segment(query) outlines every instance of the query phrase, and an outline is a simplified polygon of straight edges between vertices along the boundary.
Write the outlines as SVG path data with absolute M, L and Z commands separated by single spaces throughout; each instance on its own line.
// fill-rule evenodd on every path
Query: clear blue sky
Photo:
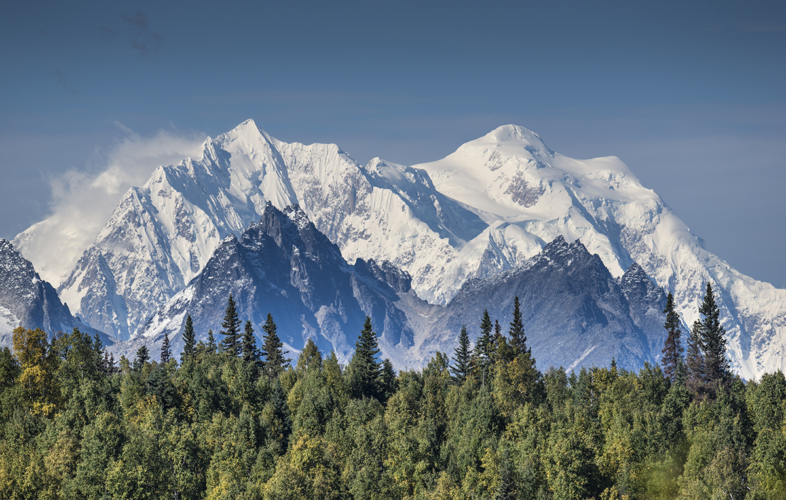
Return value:
M 162 129 L 183 133 L 197 131 L 216 136 L 250 117 L 274 136 L 287 141 L 336 143 L 363 163 L 376 155 L 405 165 L 437 159 L 501 124 L 516 123 L 538 132 L 552 149 L 577 158 L 610 155 L 620 156 L 648 187 L 655 189 L 706 243 L 708 248 L 742 271 L 781 287 L 786 287 L 786 42 L 786 2 L 744 2 L 438 1 L 189 2 L 43 1 L 5 3 L 0 21 L 0 235 L 9 239 L 50 212 L 50 181 L 66 171 L 100 169 L 102 157 L 131 130 L 147 138 Z

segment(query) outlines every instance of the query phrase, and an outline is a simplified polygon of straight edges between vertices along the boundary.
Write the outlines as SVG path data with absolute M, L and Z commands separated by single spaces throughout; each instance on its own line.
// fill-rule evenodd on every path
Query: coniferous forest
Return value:
M 44 331 L 16 329 L 13 350 L 0 350 L 0 499 L 112 498 L 179 499 L 206 498 L 360 498 L 685 499 L 786 499 L 786 380 L 780 372 L 746 383 L 731 373 L 725 353 L 725 340 L 711 286 L 707 286 L 699 317 L 689 332 L 683 332 L 670 295 L 664 313 L 665 341 L 661 366 L 647 365 L 636 374 L 611 366 L 568 373 L 562 368 L 538 367 L 529 348 L 517 298 L 510 318 L 493 319 L 487 314 L 458 332 L 455 353 L 437 353 L 423 370 L 395 372 L 389 361 L 380 360 L 372 318 L 367 318 L 348 366 L 341 366 L 334 353 L 321 353 L 310 340 L 297 359 L 288 359 L 272 316 L 268 314 L 260 346 L 252 324 L 239 318 L 231 296 L 219 332 L 198 343 L 190 318 L 185 322 L 183 352 L 175 358 L 166 338 L 157 363 L 143 346 L 133 359 L 114 360 L 96 339 L 75 331 L 50 338 Z M 467 331 L 480 331 L 474 347 Z

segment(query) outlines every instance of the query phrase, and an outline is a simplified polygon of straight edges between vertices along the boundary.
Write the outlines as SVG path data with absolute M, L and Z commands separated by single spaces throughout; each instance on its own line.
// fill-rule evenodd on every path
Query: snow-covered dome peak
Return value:
M 498 127 L 484 136 L 464 144 L 458 149 L 480 149 L 487 150 L 491 148 L 496 149 L 503 149 L 514 155 L 524 153 L 525 150 L 531 154 L 538 154 L 553 155 L 553 151 L 548 148 L 538 134 L 524 127 L 517 125 L 509 124 Z

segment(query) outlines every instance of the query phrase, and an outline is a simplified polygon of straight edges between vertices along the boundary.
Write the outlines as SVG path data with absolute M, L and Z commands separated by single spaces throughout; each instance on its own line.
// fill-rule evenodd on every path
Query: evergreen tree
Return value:
M 272 316 L 269 312 L 266 321 L 263 327 L 264 334 L 263 338 L 264 342 L 263 353 L 266 359 L 263 365 L 263 369 L 267 376 L 272 380 L 282 373 L 291 359 L 285 358 L 287 352 L 283 350 L 283 344 L 277 334 L 277 327 Z
M 260 360 L 260 355 L 256 345 L 256 340 L 253 327 L 251 321 L 246 321 L 244 333 L 242 340 L 242 352 L 244 361 L 249 362 L 258 363 Z
M 498 348 L 503 340 L 504 338 L 501 332 L 501 326 L 496 318 L 494 321 L 494 332 L 492 338 L 490 349 L 490 356 L 495 363 L 498 359 Z
M 273 390 L 271 396 L 271 400 L 273 412 L 273 416 L 278 424 L 274 430 L 274 438 L 281 444 L 282 452 L 286 450 L 287 443 L 292 427 L 291 416 L 287 401 L 286 395 L 281 385 L 279 378 L 276 378 L 273 386 Z
M 687 341 L 687 349 L 685 361 L 686 381 L 686 387 L 693 395 L 699 398 L 703 398 L 705 391 L 705 362 L 701 344 L 702 333 L 701 332 L 702 326 L 700 322 L 695 321 Z
M 666 320 L 664 326 L 668 333 L 662 352 L 663 356 L 661 362 L 663 366 L 665 376 L 673 383 L 677 381 L 677 370 L 682 358 L 680 319 L 679 315 L 674 308 L 674 299 L 672 293 L 668 293 L 667 302 L 664 312 L 666 315 Z
M 376 361 L 376 356 L 379 352 L 376 335 L 372 328 L 371 318 L 367 316 L 363 329 L 356 343 L 356 348 L 347 368 L 348 383 L 354 398 L 373 397 L 380 399 L 380 377 L 381 373 L 380 364 Z
M 500 460 L 497 484 L 497 489 L 495 493 L 494 500 L 513 500 L 518 497 L 515 493 L 515 485 L 513 469 L 507 445 L 503 442 L 499 449 Z
M 239 356 L 241 352 L 240 335 L 240 321 L 238 317 L 234 300 L 230 293 L 222 325 L 223 330 L 220 333 L 225 336 L 221 343 L 223 351 L 233 356 Z
M 514 303 L 513 320 L 510 324 L 509 336 L 511 340 L 510 343 L 517 355 L 529 352 L 526 344 L 527 338 L 525 334 L 520 309 L 520 304 L 518 296 L 515 296 Z
M 491 362 L 492 348 L 493 350 L 491 334 L 493 327 L 487 308 L 484 312 L 480 327 L 481 332 L 478 338 L 475 348 L 475 367 L 482 382 L 484 382 Z
M 144 344 L 137 350 L 136 357 L 133 363 L 133 371 L 139 372 L 150 359 L 149 352 L 148 348 Z
M 208 341 L 206 345 L 207 351 L 208 353 L 213 354 L 216 352 L 217 347 L 214 336 L 211 328 L 208 331 Z
M 166 331 L 163 343 L 162 343 L 160 359 L 162 365 L 166 365 L 171 358 L 171 350 L 170 343 L 167 332 Z
M 184 342 L 184 347 L 181 353 L 181 364 L 186 362 L 188 360 L 193 358 L 196 352 L 196 342 L 192 319 L 190 315 L 187 315 L 183 336 Z
M 699 311 L 703 318 L 701 325 L 701 346 L 704 353 L 705 381 L 713 392 L 719 383 L 726 384 L 729 378 L 729 365 L 726 355 L 726 347 L 725 330 L 720 323 L 720 312 L 714 298 L 712 287 L 708 281 L 704 299 Z
M 101 364 L 101 370 L 103 374 L 108 376 L 114 374 L 117 370 L 115 364 L 114 358 L 112 353 L 105 351 Z
M 380 381 L 380 395 L 383 402 L 388 400 L 396 391 L 396 374 L 390 359 L 386 359 L 382 362 Z
M 466 328 L 463 324 L 459 336 L 458 345 L 454 352 L 455 354 L 453 359 L 454 364 L 451 368 L 453 375 L 453 380 L 459 383 L 463 383 L 470 372 L 470 358 L 471 354 L 470 349 L 470 342 Z

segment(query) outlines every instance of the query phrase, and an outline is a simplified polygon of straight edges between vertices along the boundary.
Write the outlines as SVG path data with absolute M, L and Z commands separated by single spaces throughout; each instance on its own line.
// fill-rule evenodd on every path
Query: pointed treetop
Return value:
M 170 361 L 171 357 L 171 348 L 169 339 L 167 331 L 165 334 L 161 349 L 161 355 L 160 357 L 162 365 L 165 365 Z
M 225 336 L 221 344 L 223 351 L 233 356 L 238 356 L 241 354 L 240 331 L 240 321 L 236 309 L 236 305 L 231 293 L 228 300 L 222 325 L 222 330 L 220 333 Z
M 269 312 L 266 321 L 262 328 L 265 333 L 263 337 L 264 343 L 262 353 L 266 358 L 263 364 L 263 372 L 272 380 L 278 377 L 285 369 L 291 360 L 285 357 L 288 352 L 283 350 L 283 344 L 277 334 L 277 327 L 272 316 Z
M 183 351 L 181 353 L 181 364 L 188 360 L 193 358 L 196 352 L 196 339 L 191 316 L 189 314 L 186 319 L 183 335 L 184 345 Z

